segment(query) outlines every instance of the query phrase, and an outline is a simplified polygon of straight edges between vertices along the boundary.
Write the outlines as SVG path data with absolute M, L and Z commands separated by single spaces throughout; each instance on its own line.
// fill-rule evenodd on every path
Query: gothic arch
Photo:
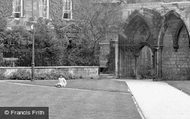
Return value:
M 190 37 L 186 26 L 183 20 L 180 20 L 180 21 L 177 26 L 177 28 L 175 32 L 174 41 L 174 49 L 178 50 L 177 49 L 179 48 L 179 36 L 181 32 L 182 28 L 186 28 L 185 29 L 188 34 L 186 35 L 188 35 L 189 43 L 189 48 L 190 46 Z M 175 48 L 175 47 L 176 47 L 177 48 Z
M 180 79 L 180 76 L 185 75 L 187 75 L 185 73 L 187 68 L 185 67 L 189 67 L 189 63 L 188 60 L 183 58 L 184 56 L 188 58 L 189 58 L 189 49 L 190 43 L 189 39 L 190 39 L 188 30 L 184 20 L 183 19 L 180 14 L 173 10 L 171 10 L 163 16 L 160 32 L 158 37 L 158 41 L 157 62 L 157 74 L 158 78 L 162 78 L 167 79 L 169 76 L 169 80 L 171 78 L 176 79 Z M 182 62 L 187 65 L 180 64 Z
M 177 18 L 181 18 L 181 15 L 174 10 L 171 10 L 164 15 L 164 16 L 166 19 L 170 19 L 173 15 L 177 17 Z
M 139 51 L 144 47 L 146 46 L 150 48 L 153 54 L 155 52 L 154 47 L 154 46 L 147 42 L 141 42 L 138 48 L 138 52 Z
M 172 10 L 168 12 L 163 16 L 163 21 L 161 26 L 162 26 L 160 30 L 160 34 L 159 32 L 160 35 L 158 37 L 158 44 L 159 48 L 161 46 L 162 48 L 163 44 L 164 36 L 167 29 L 170 29 L 170 31 L 172 35 L 173 43 L 173 47 L 175 51 L 177 51 L 179 47 L 178 43 L 179 39 L 179 35 L 182 28 L 185 27 L 185 28 L 188 32 L 186 25 L 180 15 L 180 13 L 179 15 L 176 11 Z M 188 33 L 188 37 L 189 39 L 189 35 Z
M 141 51 L 146 45 L 149 49 L 150 47 L 150 53 L 151 51 L 154 56 L 154 46 L 152 42 L 149 42 L 149 40 L 153 40 L 153 39 L 152 35 L 154 31 L 150 29 L 154 28 L 153 27 L 152 23 L 152 19 L 149 17 L 143 15 L 137 11 L 136 11 L 132 13 L 127 21 L 123 27 L 124 31 L 123 33 L 125 37 L 119 37 L 119 77 L 129 77 L 131 76 L 131 72 L 136 72 L 137 70 L 137 58 L 142 54 Z
M 151 26 L 145 17 L 138 12 L 136 11 L 130 15 L 128 22 L 127 21 L 123 29 L 126 31 L 124 31 L 125 35 L 128 35 L 130 32 L 134 27 L 134 26 L 138 27 L 137 24 L 138 22 L 141 23 L 145 24 L 148 28 L 150 31 Z

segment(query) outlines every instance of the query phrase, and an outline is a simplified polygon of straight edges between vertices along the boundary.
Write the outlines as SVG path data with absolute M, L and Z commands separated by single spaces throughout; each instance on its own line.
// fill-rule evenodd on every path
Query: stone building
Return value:
M 138 77 L 140 71 L 139 65 L 145 64 L 145 68 L 150 64 L 151 75 L 158 79 L 171 79 L 175 80 L 182 79 L 189 79 L 190 59 L 189 49 L 190 43 L 189 37 L 190 21 L 190 2 L 183 0 L 148 0 L 141 2 L 141 0 L 100 0 L 96 0 L 95 3 L 117 3 L 120 9 L 118 14 L 120 21 L 123 25 L 121 30 L 119 34 L 113 32 L 107 34 L 100 44 L 101 48 L 100 67 L 106 67 L 108 60 L 106 56 L 110 53 L 110 47 L 114 48 L 113 49 L 114 61 L 111 63 L 114 68 L 115 76 L 119 78 Z M 38 18 L 49 19 L 50 23 L 50 27 L 52 22 L 56 24 L 67 24 L 75 22 L 76 16 L 75 12 L 75 8 L 80 7 L 80 4 L 84 2 L 86 3 L 91 2 L 88 0 L 1 0 L 1 9 L 0 16 L 2 21 L 2 18 L 7 18 L 8 22 L 7 27 L 9 30 L 13 26 L 22 25 L 26 27 L 26 29 L 30 29 L 31 25 L 32 24 L 28 24 L 28 21 L 33 20 L 37 20 Z M 113 40 L 113 45 L 110 46 L 110 40 Z
M 180 80 L 189 79 L 189 74 L 190 64 L 189 60 L 190 52 L 189 45 L 190 41 L 189 37 L 190 19 L 189 13 L 190 3 L 189 1 L 182 1 L 173 0 L 169 1 L 146 3 L 123 4 L 123 15 L 123 20 L 126 20 L 125 24 L 123 27 L 123 32 L 119 36 L 119 41 L 118 64 L 118 70 L 117 75 L 122 78 L 135 76 L 138 77 L 140 69 L 138 67 L 141 63 L 140 64 L 137 62 L 144 62 L 144 58 L 141 57 L 144 52 L 144 47 L 148 47 L 148 52 L 152 51 L 152 56 L 149 56 L 150 62 L 152 68 L 152 72 L 155 78 L 159 79 Z
M 67 26 L 63 29 L 69 28 L 67 29 L 72 30 L 71 27 L 67 27 L 70 25 L 72 26 L 77 18 L 77 13 L 76 9 L 83 3 L 87 4 L 91 2 L 96 3 L 108 3 L 115 4 L 121 1 L 116 0 L 95 0 L 97 1 L 91 0 L 2 0 L 1 2 L 2 10 L 1 14 L 2 13 L 0 17 L 7 20 L 6 29 L 12 30 L 15 27 L 21 26 L 28 30 L 31 30 L 31 26 L 33 21 L 37 21 L 39 19 L 44 19 L 49 21 L 48 25 L 52 28 L 55 27 L 52 25 L 58 25 Z M 112 39 L 113 40 L 117 39 L 117 34 L 113 35 L 113 33 L 108 33 L 108 34 L 100 43 L 101 50 L 100 55 L 101 53 L 100 60 L 100 67 L 106 68 L 105 67 L 107 66 L 107 62 L 108 62 L 107 56 L 109 53 L 110 46 L 110 42 L 108 42 Z M 69 33 L 68 35 L 69 37 L 73 37 L 73 33 Z

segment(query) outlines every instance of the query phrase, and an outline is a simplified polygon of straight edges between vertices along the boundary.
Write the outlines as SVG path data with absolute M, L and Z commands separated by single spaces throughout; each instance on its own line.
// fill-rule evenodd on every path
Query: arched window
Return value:
M 63 0 L 63 13 L 62 17 L 64 20 L 68 20 L 72 19 L 72 0 Z

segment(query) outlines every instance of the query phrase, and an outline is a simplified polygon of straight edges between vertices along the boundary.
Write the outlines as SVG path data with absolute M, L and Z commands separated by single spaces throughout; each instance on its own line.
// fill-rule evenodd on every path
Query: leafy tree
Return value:
M 69 25 L 64 27 L 60 29 L 56 29 L 55 31 L 57 32 L 57 37 L 59 40 L 57 47 L 59 47 L 60 52 L 59 57 L 59 65 L 71 66 L 94 65 L 93 60 L 93 55 L 91 50 L 89 49 L 88 48 L 88 44 L 85 39 L 80 38 L 80 31 L 81 29 L 75 24 L 69 24 Z
M 108 2 L 104 3 L 103 1 L 97 3 L 84 0 L 81 0 L 80 4 L 79 2 L 74 12 L 75 15 L 76 13 L 75 20 L 77 24 L 81 29 L 81 36 L 80 38 L 88 45 L 86 46 L 91 52 L 92 50 L 93 61 L 95 65 L 99 65 L 99 43 L 103 40 L 105 40 L 106 35 L 110 32 L 119 32 L 121 27 L 120 16 L 119 18 L 120 12 L 119 3 L 114 3 Z
M 12 29 L 14 30 L 7 31 L 5 32 L 3 40 L 4 40 L 4 44 L 3 51 L 6 56 L 4 57 L 11 57 L 18 58 L 18 60 L 16 63 L 17 66 L 31 66 L 32 52 L 32 40 L 33 32 L 34 32 L 35 44 L 35 64 L 38 66 L 44 66 L 57 65 L 57 61 L 59 60 L 58 54 L 59 50 L 56 46 L 55 43 L 56 45 L 58 41 L 55 36 L 53 32 L 47 28 L 47 26 L 44 22 L 39 20 L 37 24 L 34 26 L 36 26 L 34 31 L 30 31 L 25 30 L 23 27 L 16 27 Z

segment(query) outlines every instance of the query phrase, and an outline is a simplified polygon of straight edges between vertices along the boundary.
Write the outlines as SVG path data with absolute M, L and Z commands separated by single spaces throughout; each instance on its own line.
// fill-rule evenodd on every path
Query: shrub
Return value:
M 79 76 L 74 76 L 69 73 L 66 71 L 53 71 L 49 73 L 39 73 L 37 74 L 36 72 L 35 76 L 35 80 L 56 80 L 58 79 L 60 75 L 64 76 L 66 80 L 75 79 L 79 79 L 83 77 Z M 27 71 L 23 70 L 18 70 L 18 71 L 14 73 L 14 74 L 9 77 L 8 78 L 12 80 L 31 80 L 31 73 Z M 5 79 L 3 76 L 2 74 L 2 79 Z M 1 76 L 0 74 L 0 78 L 1 80 Z
M 2 74 L 0 74 L 0 80 L 6 80 L 7 78 Z
M 52 71 L 51 73 L 47 73 L 39 74 L 35 75 L 35 79 L 38 80 L 57 80 L 60 76 L 61 74 L 64 78 L 65 77 L 66 80 L 73 79 L 78 79 L 82 77 L 72 76 L 71 74 L 66 71 Z
M 18 71 L 14 73 L 14 74 L 9 77 L 9 79 L 14 80 L 31 80 L 31 76 L 30 72 L 28 72 L 24 70 L 18 70 Z

